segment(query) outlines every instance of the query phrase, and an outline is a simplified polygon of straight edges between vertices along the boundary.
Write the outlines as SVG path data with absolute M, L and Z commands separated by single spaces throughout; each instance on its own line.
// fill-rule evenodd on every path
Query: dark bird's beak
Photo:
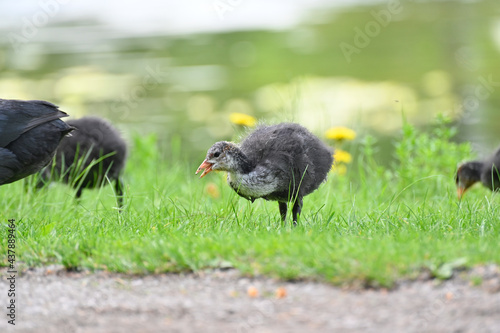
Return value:
M 197 174 L 202 170 L 204 169 L 203 173 L 201 174 L 200 179 L 204 177 L 207 174 L 212 171 L 212 166 L 214 165 L 206 160 L 208 159 L 205 159 L 201 165 L 198 168 L 195 174 Z

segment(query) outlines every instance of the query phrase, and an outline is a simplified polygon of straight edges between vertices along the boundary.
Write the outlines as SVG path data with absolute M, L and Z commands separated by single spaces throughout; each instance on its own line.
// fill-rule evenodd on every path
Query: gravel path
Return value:
M 104 273 L 71 273 L 57 267 L 36 268 L 26 271 L 16 282 L 16 326 L 8 325 L 6 317 L 7 293 L 6 269 L 1 269 L 0 294 L 2 313 L 0 325 L 0 332 L 76 332 L 80 333 L 123 332 L 382 332 L 500 332 L 500 270 L 496 265 L 478 268 L 442 283 L 432 280 L 400 283 L 396 290 L 344 290 L 324 284 L 308 282 L 285 282 L 267 278 L 245 278 L 233 270 L 181 275 L 154 275 L 142 277 Z M 481 276 L 483 283 L 478 287 L 470 287 L 470 276 Z

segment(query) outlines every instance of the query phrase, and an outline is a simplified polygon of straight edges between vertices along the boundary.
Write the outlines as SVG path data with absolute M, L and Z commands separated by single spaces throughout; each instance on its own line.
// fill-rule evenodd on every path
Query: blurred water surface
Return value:
M 453 119 L 460 129 L 458 139 L 474 141 L 480 153 L 485 153 L 500 144 L 500 8 L 497 0 L 471 1 L 278 1 L 274 2 L 233 0 L 193 1 L 188 5 L 173 1 L 89 1 L 48 0 L 19 2 L 0 1 L 0 94 L 1 98 L 42 99 L 52 101 L 76 118 L 91 113 L 114 120 L 127 133 L 158 133 L 164 153 L 169 154 L 173 140 L 188 159 L 200 158 L 213 141 L 236 138 L 242 130 L 229 122 L 229 113 L 238 112 L 252 115 L 264 122 L 297 121 L 321 136 L 328 127 L 342 125 L 352 127 L 361 135 L 371 133 L 383 142 L 399 133 L 403 117 L 417 126 L 429 126 L 437 114 L 442 113 Z

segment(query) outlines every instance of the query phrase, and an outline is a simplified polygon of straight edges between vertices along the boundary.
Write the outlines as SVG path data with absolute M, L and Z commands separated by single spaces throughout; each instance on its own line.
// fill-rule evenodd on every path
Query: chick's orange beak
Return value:
M 202 178 L 207 174 L 212 171 L 212 168 L 213 164 L 207 161 L 207 159 L 206 158 L 198 168 L 195 174 L 197 174 L 201 171 L 204 170 L 202 174 L 201 173 L 200 178 Z
M 466 190 L 467 189 L 463 186 L 459 185 L 457 187 L 457 195 L 459 200 L 461 200 Z

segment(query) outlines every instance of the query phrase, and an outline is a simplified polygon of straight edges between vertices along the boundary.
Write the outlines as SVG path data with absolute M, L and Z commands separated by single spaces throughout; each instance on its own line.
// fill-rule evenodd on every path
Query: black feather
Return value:
M 56 105 L 48 102 L 35 100 L 31 101 L 12 100 L 0 99 L 0 185 L 13 182 L 37 172 L 50 162 L 61 139 L 74 129 L 58 118 L 69 116 L 60 110 Z

